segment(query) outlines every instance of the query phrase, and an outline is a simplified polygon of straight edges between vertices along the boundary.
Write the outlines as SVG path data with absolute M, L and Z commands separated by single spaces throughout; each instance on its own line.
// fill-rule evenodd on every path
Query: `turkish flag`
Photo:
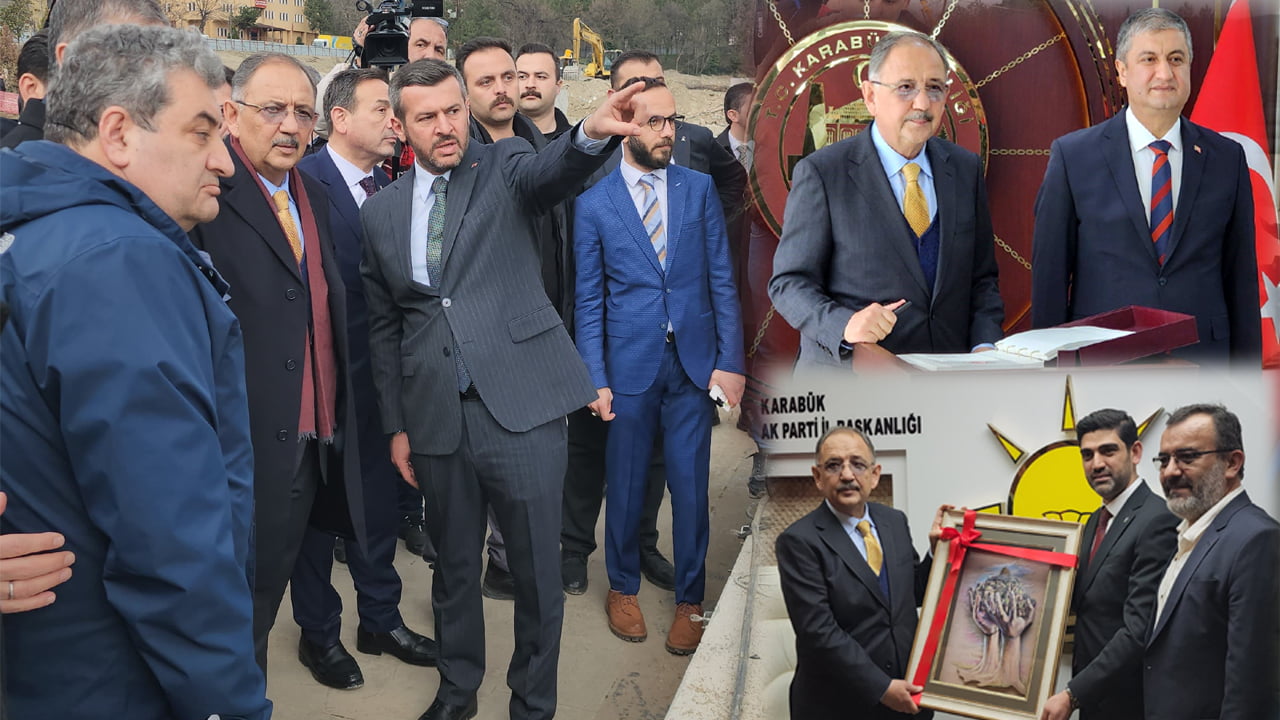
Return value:
M 1251 176 L 1255 209 L 1256 245 L 1262 320 L 1263 367 L 1280 368 L 1280 245 L 1271 160 L 1248 0 L 1235 0 L 1228 13 L 1220 34 L 1191 117 L 1192 122 L 1208 127 L 1237 142 L 1243 147 Z

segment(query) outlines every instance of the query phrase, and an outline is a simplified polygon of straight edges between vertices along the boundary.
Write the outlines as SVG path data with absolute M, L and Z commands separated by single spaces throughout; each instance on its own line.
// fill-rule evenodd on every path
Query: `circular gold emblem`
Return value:
M 813 151 L 856 135 L 872 123 L 860 90 L 866 76 L 871 50 L 879 39 L 890 32 L 911 30 L 903 25 L 874 21 L 855 21 L 833 25 L 805 37 L 781 56 L 760 85 L 757 102 L 750 120 L 750 134 L 756 140 L 755 159 L 751 174 L 751 189 L 762 218 L 775 234 L 781 235 L 784 208 L 795 164 Z M 988 147 L 987 122 L 975 85 L 953 56 L 947 54 L 951 82 L 939 135 L 978 154 L 986 165 Z

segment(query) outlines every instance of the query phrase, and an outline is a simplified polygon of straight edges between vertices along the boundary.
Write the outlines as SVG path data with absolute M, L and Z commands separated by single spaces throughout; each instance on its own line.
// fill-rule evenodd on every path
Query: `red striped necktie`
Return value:
M 1152 173 L 1150 213 L 1150 229 L 1158 260 L 1161 265 L 1165 263 L 1169 248 L 1173 218 L 1172 175 L 1168 154 L 1172 144 L 1165 140 L 1156 140 L 1149 145 L 1155 155 Z

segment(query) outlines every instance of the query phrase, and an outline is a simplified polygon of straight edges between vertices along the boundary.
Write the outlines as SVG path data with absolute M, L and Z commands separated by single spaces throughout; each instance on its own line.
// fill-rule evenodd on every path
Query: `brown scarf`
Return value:
M 289 171 L 289 191 L 298 208 L 304 247 L 304 259 L 311 303 L 311 323 L 306 335 L 309 350 L 304 359 L 302 393 L 299 421 L 299 439 L 317 439 L 326 444 L 332 444 L 336 428 L 336 397 L 337 367 L 328 301 L 329 291 L 322 264 L 318 226 L 299 171 L 295 167 Z M 277 220 L 282 236 L 286 235 L 274 209 L 274 204 L 270 194 L 247 157 L 238 139 L 233 137 L 230 146 L 249 171 Z

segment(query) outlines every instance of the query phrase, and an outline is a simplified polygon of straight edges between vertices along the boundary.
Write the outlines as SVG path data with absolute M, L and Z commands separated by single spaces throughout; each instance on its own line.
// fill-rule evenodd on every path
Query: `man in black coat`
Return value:
M 242 62 L 232 85 L 232 99 L 223 107 L 236 174 L 221 181 L 221 208 L 216 220 L 196 227 L 190 234 L 195 245 L 207 252 L 231 286 L 229 304 L 243 328 L 255 472 L 255 557 L 254 637 L 258 663 L 266 668 L 267 641 L 308 524 L 320 530 L 364 542 L 364 516 L 353 397 L 350 386 L 345 291 L 330 235 L 325 186 L 295 170 L 316 119 L 315 86 L 301 64 L 291 56 L 262 52 Z

